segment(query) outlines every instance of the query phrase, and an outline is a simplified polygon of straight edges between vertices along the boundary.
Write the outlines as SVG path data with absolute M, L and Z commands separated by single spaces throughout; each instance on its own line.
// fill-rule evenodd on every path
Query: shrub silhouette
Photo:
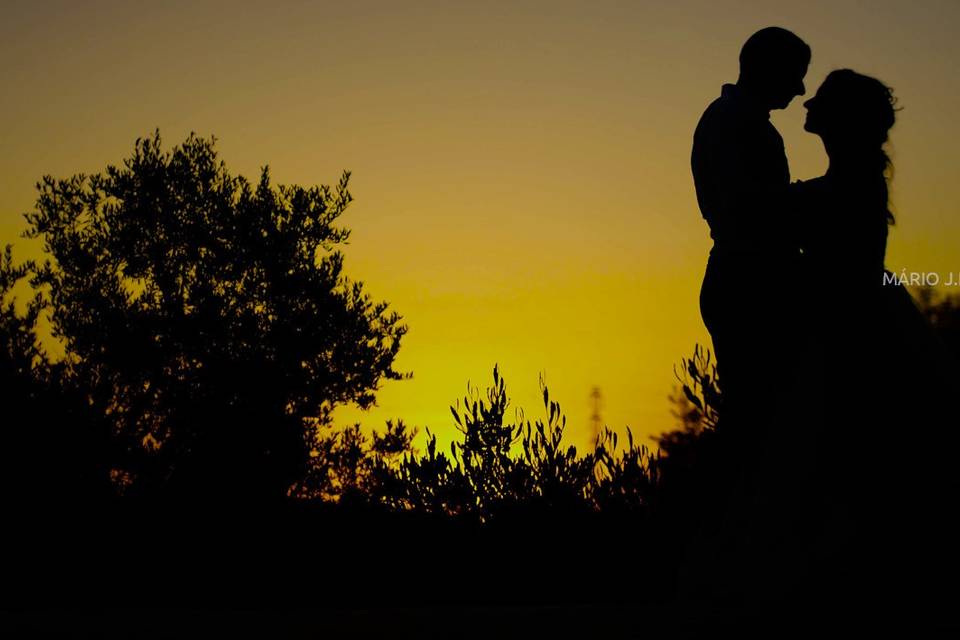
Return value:
M 923 287 L 916 290 L 915 298 L 921 311 L 950 352 L 955 360 L 960 360 L 960 294 L 949 295 L 930 287 Z
M 309 431 L 327 424 L 334 406 L 350 402 L 369 407 L 380 380 L 409 378 L 391 367 L 407 328 L 385 302 L 372 303 L 360 284 L 342 277 L 343 256 L 336 248 L 350 233 L 334 224 L 351 202 L 346 171 L 337 186 L 272 185 L 266 166 L 256 184 L 229 173 L 210 141 L 192 135 L 181 145 L 163 153 L 159 133 L 137 140 L 132 156 L 100 173 L 59 180 L 46 176 L 39 184 L 36 211 L 27 214 L 27 237 L 42 239 L 48 260 L 29 267 L 37 297 L 31 312 L 45 311 L 66 352 L 64 384 L 75 385 L 93 416 L 107 416 L 115 443 L 109 466 L 129 494 L 172 493 L 195 496 L 280 498 L 306 472 Z
M 394 511 L 418 512 L 464 518 L 480 523 L 545 513 L 573 515 L 602 512 L 644 512 L 652 505 L 657 487 L 657 455 L 635 442 L 629 432 L 626 450 L 617 452 L 618 436 L 607 428 L 598 438 L 593 451 L 582 454 L 562 442 L 566 421 L 559 403 L 550 399 L 549 390 L 541 376 L 540 383 L 546 419 L 530 423 L 519 409 L 513 424 L 504 420 L 509 401 L 504 380 L 495 364 L 493 371 L 494 386 L 487 388 L 485 401 L 469 383 L 462 410 L 459 401 L 450 408 L 461 438 L 451 444 L 449 455 L 438 450 L 436 436 L 427 430 L 427 446 L 422 455 L 411 446 L 416 432 L 400 421 L 387 421 L 387 431 L 366 438 L 358 425 L 317 438 L 311 454 L 314 465 L 298 496 L 338 501 L 362 499 Z
M 712 360 L 711 352 L 696 344 L 692 357 L 681 359 L 681 370 L 674 369 L 674 374 L 681 386 L 669 397 L 674 407 L 672 413 L 679 423 L 679 428 L 654 438 L 660 448 L 669 454 L 688 446 L 705 432 L 715 431 L 718 425 L 722 402 L 716 365 Z

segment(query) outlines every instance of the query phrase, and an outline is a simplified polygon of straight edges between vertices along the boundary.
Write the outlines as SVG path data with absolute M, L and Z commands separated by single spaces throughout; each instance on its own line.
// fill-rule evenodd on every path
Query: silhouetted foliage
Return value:
M 68 379 L 67 370 L 63 364 L 52 362 L 40 343 L 37 326 L 43 306 L 40 298 L 32 297 L 19 312 L 13 292 L 18 282 L 26 279 L 35 267 L 33 262 L 14 264 L 12 249 L 8 244 L 0 261 L 0 387 L 3 391 L 0 437 L 0 494 L 6 504 L 17 503 L 24 505 L 41 501 L 68 501 L 76 499 L 107 496 L 110 492 L 103 460 L 107 447 L 101 423 L 88 417 L 80 397 Z
M 672 413 L 678 419 L 679 429 L 662 434 L 654 439 L 666 453 L 687 446 L 706 430 L 716 430 L 718 423 L 722 401 L 716 365 L 712 360 L 711 352 L 695 344 L 693 357 L 681 359 L 681 370 L 674 369 L 674 375 L 681 384 L 669 398 L 674 407 Z
M 335 249 L 350 233 L 333 225 L 350 202 L 347 172 L 336 187 L 272 186 L 266 168 L 256 186 L 229 174 L 209 141 L 193 137 L 165 154 L 158 136 L 137 142 L 132 157 L 95 175 L 43 180 L 27 236 L 43 240 L 47 262 L 15 264 L 9 246 L 0 262 L 0 383 L 4 384 L 2 469 L 5 492 L 24 501 L 106 495 L 200 497 L 210 506 L 235 498 L 299 497 L 277 512 L 244 504 L 236 513 L 270 514 L 271 533 L 261 539 L 214 514 L 191 522 L 189 534 L 176 533 L 182 513 L 157 528 L 148 516 L 112 557 L 118 566 L 147 535 L 164 540 L 155 563 L 189 567 L 209 549 L 225 547 L 217 568 L 222 584 L 248 569 L 233 564 L 253 543 L 278 578 L 260 584 L 297 584 L 290 591 L 305 599 L 320 572 L 353 587 L 369 587 L 370 572 L 403 558 L 415 540 L 421 552 L 477 565 L 450 582 L 467 594 L 550 592 L 609 578 L 618 570 L 638 576 L 640 561 L 629 555 L 616 567 L 581 541 L 656 549 L 647 575 L 636 581 L 645 594 L 672 594 L 672 578 L 698 524 L 723 517 L 729 487 L 742 466 L 735 443 L 720 443 L 722 399 L 713 353 L 697 345 L 674 372 L 679 384 L 671 398 L 679 428 L 654 438 L 657 451 L 605 428 L 589 451 L 565 444 L 566 417 L 540 377 L 544 417 L 530 422 L 519 409 L 510 421 L 506 385 L 497 365 L 485 394 L 471 386 L 450 410 L 458 436 L 445 451 L 428 428 L 422 452 L 413 446 L 419 429 L 388 420 L 383 431 L 365 432 L 359 424 L 337 429 L 330 418 L 334 406 L 350 402 L 369 407 L 380 380 L 408 378 L 392 368 L 406 326 L 342 275 L 343 256 Z M 958 299 L 920 292 L 917 303 L 943 340 L 957 353 Z M 45 313 L 66 352 L 63 361 L 52 361 L 41 347 L 37 327 Z M 505 588 L 502 570 L 525 534 L 530 543 L 522 549 L 527 579 Z M 421 589 L 445 594 L 449 584 L 428 574 L 405 578 L 410 598 Z M 29 279 L 34 294 L 21 309 L 13 301 L 14 286 Z M 86 541 L 101 550 L 118 543 L 108 536 L 90 533 Z M 372 555 L 361 551 L 364 533 L 380 535 Z M 813 486 L 814 479 L 797 476 L 801 494 Z M 287 541 L 293 531 L 302 534 L 297 545 Z M 275 570 L 274 553 L 288 564 Z
M 32 376 L 35 368 L 39 369 L 48 365 L 46 355 L 40 346 L 36 333 L 36 327 L 40 312 L 39 302 L 34 300 L 29 303 L 24 313 L 18 313 L 13 291 L 17 283 L 28 276 L 33 265 L 29 262 L 20 265 L 14 264 L 11 245 L 7 245 L 0 261 L 0 336 L 3 348 L 0 373 L 4 389 L 20 393 L 9 393 L 10 400 L 15 400 L 29 398 L 33 390 L 26 383 Z
M 657 486 L 656 456 L 629 435 L 627 449 L 617 452 L 618 436 L 607 428 L 599 437 L 592 452 L 579 454 L 574 446 L 564 446 L 562 440 L 566 422 L 559 403 L 551 400 L 544 379 L 540 380 L 546 419 L 530 423 L 519 409 L 514 424 L 504 420 L 509 401 L 504 381 L 496 365 L 493 371 L 494 386 L 488 388 L 485 401 L 469 383 L 462 410 L 459 401 L 450 409 L 462 438 L 451 443 L 450 454 L 438 451 L 436 436 L 428 431 L 426 451 L 421 455 L 411 446 L 416 430 L 411 430 L 401 421 L 387 421 L 387 432 L 366 437 L 358 425 L 321 435 L 313 442 L 311 472 L 300 488 L 299 495 L 337 501 L 366 500 L 392 510 L 462 517 L 479 522 L 548 513 L 569 515 L 602 512 L 643 512 L 651 506 Z
M 14 486 L 26 493 L 30 493 L 31 479 L 30 470 L 21 464 L 24 455 L 34 455 L 40 444 L 33 441 L 42 395 L 42 384 L 38 381 L 44 377 L 47 361 L 36 336 L 36 325 L 40 310 L 36 302 L 31 303 L 24 313 L 18 313 L 12 291 L 19 281 L 27 277 L 31 264 L 16 265 L 13 260 L 11 246 L 7 245 L 0 261 L 0 386 L 3 390 L 2 427 L 0 450 L 0 471 L 3 475 L 3 487 L 10 491 Z
M 960 360 L 960 294 L 954 294 L 950 295 L 931 287 L 925 287 L 915 290 L 915 298 L 921 311 L 950 351 L 955 359 Z
M 67 382 L 78 386 L 93 416 L 107 416 L 117 445 L 110 466 L 128 494 L 178 491 L 191 496 L 282 496 L 306 471 L 310 432 L 329 423 L 330 412 L 341 403 L 371 406 L 380 380 L 410 377 L 391 368 L 406 329 L 396 312 L 387 315 L 387 303 L 372 303 L 359 284 L 343 277 L 343 255 L 335 248 L 346 241 L 350 231 L 333 225 L 351 201 L 346 171 L 337 186 L 272 185 L 266 167 L 256 184 L 230 174 L 210 141 L 192 135 L 181 145 L 163 153 L 158 132 L 151 138 L 137 140 L 132 156 L 100 173 L 59 180 L 48 176 L 39 183 L 36 211 L 27 214 L 28 237 L 42 239 L 48 259 L 33 270 L 33 286 L 42 293 L 31 313 L 48 310 L 54 334 L 64 345 Z

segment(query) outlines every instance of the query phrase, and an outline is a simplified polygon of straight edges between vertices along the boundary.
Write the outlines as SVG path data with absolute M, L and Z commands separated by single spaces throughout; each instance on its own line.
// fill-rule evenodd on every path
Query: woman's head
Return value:
M 853 173 L 875 181 L 878 204 L 890 224 L 894 219 L 888 205 L 887 170 L 890 166 L 890 160 L 883 148 L 888 138 L 889 131 L 895 123 L 896 101 L 891 89 L 876 79 L 845 68 L 830 73 L 812 98 L 804 103 L 807 113 L 804 129 L 822 137 L 830 159 L 831 167 L 842 166 L 845 173 Z
M 827 146 L 846 150 L 868 152 L 881 149 L 888 137 L 888 133 L 895 121 L 895 100 L 891 89 L 878 80 L 847 69 L 831 71 L 815 95 L 804 103 L 807 110 L 805 129 L 822 137 Z

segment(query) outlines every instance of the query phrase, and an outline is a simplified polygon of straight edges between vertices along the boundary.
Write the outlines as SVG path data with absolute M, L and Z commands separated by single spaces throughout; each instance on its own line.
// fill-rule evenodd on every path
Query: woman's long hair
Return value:
M 830 134 L 842 140 L 845 147 L 864 151 L 865 169 L 876 172 L 882 183 L 883 204 L 889 225 L 896 221 L 889 207 L 888 179 L 892 178 L 892 162 L 884 147 L 889 137 L 889 131 L 895 123 L 897 107 L 892 89 L 877 79 L 857 73 L 849 69 L 840 69 L 830 73 L 824 81 L 823 88 L 827 88 L 826 95 L 830 95 L 828 112 L 831 123 Z

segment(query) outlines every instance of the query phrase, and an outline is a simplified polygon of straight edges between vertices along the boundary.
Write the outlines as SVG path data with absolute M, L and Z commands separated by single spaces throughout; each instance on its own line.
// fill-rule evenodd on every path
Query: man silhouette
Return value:
M 699 207 L 709 226 L 714 245 L 710 253 L 700 294 L 701 315 L 713 341 L 723 398 L 720 425 L 700 460 L 700 523 L 680 569 L 678 585 L 684 597 L 737 598 L 752 589 L 753 577 L 763 573 L 746 568 L 764 565 L 763 556 L 749 550 L 766 544 L 753 523 L 759 522 L 759 475 L 767 437 L 766 422 L 775 410 L 778 386 L 789 382 L 789 370 L 784 370 L 784 349 L 796 344 L 795 332 L 799 247 L 788 226 L 787 198 L 790 176 L 782 139 L 769 119 L 770 110 L 786 108 L 794 97 L 805 93 L 803 82 L 811 56 L 810 48 L 792 32 L 773 26 L 754 33 L 741 48 L 739 80 L 722 86 L 722 94 L 704 111 L 694 134 L 691 162 Z
M 794 97 L 805 94 L 803 81 L 812 55 L 809 46 L 793 33 L 778 27 L 769 27 L 752 34 L 740 51 L 740 72 L 736 84 L 723 84 L 721 96 L 708 106 L 695 130 L 691 162 L 699 207 L 708 224 L 713 242 L 700 294 L 701 315 L 712 338 L 724 400 L 723 413 L 726 440 L 743 460 L 757 451 L 763 436 L 764 416 L 775 408 L 774 398 L 783 347 L 790 345 L 795 314 L 789 302 L 797 297 L 795 281 L 799 249 L 786 224 L 785 199 L 791 178 L 781 136 L 769 120 L 770 110 L 786 108 Z

